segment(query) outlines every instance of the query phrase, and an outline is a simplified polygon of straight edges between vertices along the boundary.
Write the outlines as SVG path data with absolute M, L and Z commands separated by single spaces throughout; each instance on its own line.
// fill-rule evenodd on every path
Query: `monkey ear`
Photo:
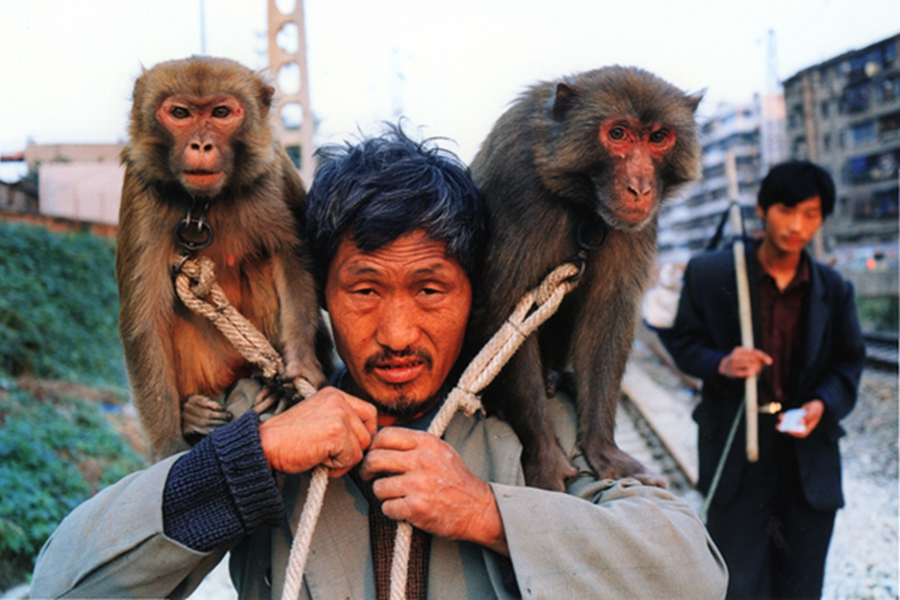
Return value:
M 698 92 L 692 95 L 687 97 L 687 106 L 695 113 L 706 92 L 706 87 Z
M 552 110 L 552 114 L 557 121 L 562 121 L 573 105 L 574 101 L 578 94 L 577 90 L 573 87 L 565 83 L 561 82 L 557 84 L 556 93 Z
M 274 87 L 267 85 L 263 85 L 259 87 L 258 95 L 258 99 L 262 108 L 263 116 L 264 117 L 268 116 L 269 111 L 271 107 L 273 98 L 275 91 Z

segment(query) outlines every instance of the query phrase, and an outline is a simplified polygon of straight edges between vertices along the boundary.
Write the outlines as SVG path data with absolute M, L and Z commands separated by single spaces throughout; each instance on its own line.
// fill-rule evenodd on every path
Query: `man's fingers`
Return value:
M 368 433 L 369 437 L 374 436 L 377 431 L 377 409 L 371 404 L 355 397 L 348 395 L 344 395 L 344 398 L 358 417 Z

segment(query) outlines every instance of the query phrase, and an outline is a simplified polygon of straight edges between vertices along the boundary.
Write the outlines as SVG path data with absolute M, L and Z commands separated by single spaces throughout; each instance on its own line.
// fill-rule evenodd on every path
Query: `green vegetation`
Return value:
M 898 333 L 898 299 L 896 295 L 886 297 L 876 297 L 856 298 L 859 322 L 863 330 L 885 333 Z
M 90 384 L 123 387 L 127 384 L 121 347 L 117 330 L 118 297 L 114 272 L 114 245 L 111 241 L 86 234 L 54 234 L 44 228 L 0 222 L 0 280 L 2 284 L 0 295 L 0 371 L 16 376 L 28 374 L 43 378 L 64 379 Z
M 67 513 L 102 487 L 145 465 L 143 460 L 111 425 L 111 419 L 122 419 L 121 414 L 108 419 L 104 412 L 116 412 L 123 402 L 127 382 L 117 328 L 118 301 L 114 271 L 114 243 L 88 234 L 54 234 L 44 228 L 0 222 L 0 431 L 0 591 L 27 579 L 40 547 Z M 30 386 L 16 378 L 29 375 Z

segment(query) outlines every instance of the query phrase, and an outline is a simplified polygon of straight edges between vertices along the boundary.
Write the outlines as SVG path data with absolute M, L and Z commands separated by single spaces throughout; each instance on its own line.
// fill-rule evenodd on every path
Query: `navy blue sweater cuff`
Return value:
M 164 531 L 167 536 L 197 551 L 206 552 L 236 543 L 245 535 L 264 525 L 277 525 L 283 517 L 284 509 L 280 492 L 262 451 L 258 428 L 259 424 L 258 416 L 252 409 L 233 422 L 216 429 L 173 465 L 167 479 L 163 497 L 163 519 Z

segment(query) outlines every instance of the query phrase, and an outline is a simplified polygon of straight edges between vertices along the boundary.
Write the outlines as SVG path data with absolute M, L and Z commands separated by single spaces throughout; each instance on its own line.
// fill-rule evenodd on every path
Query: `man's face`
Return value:
M 329 267 L 325 290 L 326 305 L 331 317 L 337 351 L 344 361 L 355 386 L 348 390 L 375 404 L 381 414 L 396 416 L 401 421 L 415 416 L 431 406 L 460 353 L 471 304 L 471 288 L 466 273 L 456 260 L 446 256 L 446 243 L 434 241 L 421 231 L 414 231 L 371 253 L 362 252 L 348 236 L 344 237 Z
M 815 196 L 790 207 L 780 203 L 772 204 L 766 212 L 757 204 L 757 212 L 764 223 L 764 239 L 782 254 L 792 254 L 799 253 L 809 242 L 823 223 L 823 217 L 820 197 Z

